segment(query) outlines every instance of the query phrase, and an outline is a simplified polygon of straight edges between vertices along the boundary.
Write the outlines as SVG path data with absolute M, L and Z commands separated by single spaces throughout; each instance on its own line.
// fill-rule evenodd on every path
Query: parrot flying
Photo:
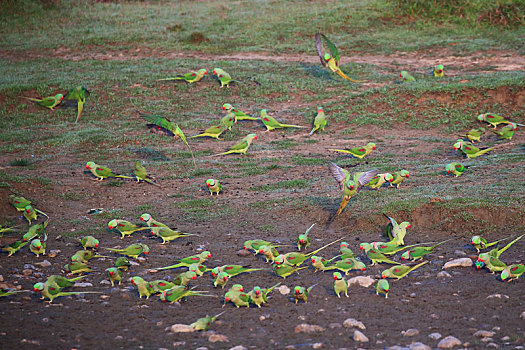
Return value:
M 233 146 L 228 151 L 214 155 L 215 156 L 224 155 L 234 153 L 246 154 L 247 151 L 251 144 L 254 140 L 257 140 L 257 135 L 253 133 L 249 134 L 240 141 Z
M 284 124 L 279 122 L 274 118 L 268 115 L 266 111 L 266 109 L 262 109 L 260 113 L 260 118 L 263 123 L 267 129 L 266 132 L 268 132 L 275 129 L 281 128 L 285 128 L 289 127 L 294 128 L 305 128 L 302 126 L 300 126 L 288 124 Z
M 180 75 L 173 77 L 161 79 L 156 80 L 159 81 L 168 81 L 179 80 L 183 80 L 186 82 L 191 84 L 199 81 L 207 74 L 207 70 L 205 69 L 200 69 L 197 71 L 193 71 Z
M 312 136 L 314 132 L 318 130 L 320 131 L 324 131 L 324 129 L 327 123 L 326 116 L 322 107 L 317 108 L 317 114 L 315 118 L 314 117 L 313 127 L 311 131 L 308 135 L 308 136 Z
M 359 80 L 354 80 L 348 77 L 339 67 L 340 56 L 337 48 L 325 35 L 321 33 L 317 33 L 315 37 L 316 43 L 316 48 L 320 59 L 323 66 L 329 68 L 333 72 L 337 74 L 341 77 L 352 82 L 356 83 L 360 83 L 365 81 Z
M 369 155 L 372 151 L 376 149 L 376 147 L 375 143 L 371 142 L 369 142 L 366 146 L 362 147 L 358 147 L 347 149 L 329 149 L 329 151 L 333 151 L 338 152 L 349 154 L 357 158 L 361 159 Z
M 64 97 L 63 94 L 58 93 L 54 96 L 51 96 L 40 99 L 25 97 L 25 98 L 34 102 L 40 106 L 43 107 L 48 108 L 52 110 L 58 105 L 61 103 Z
M 229 84 L 234 81 L 231 77 L 227 72 L 220 68 L 214 68 L 213 72 L 214 76 L 215 74 L 219 80 L 221 84 L 221 88 L 225 86 L 229 88 Z
M 106 178 L 113 177 L 118 178 L 122 178 L 133 179 L 132 177 L 121 175 L 115 174 L 107 167 L 99 165 L 94 162 L 91 161 L 86 163 L 86 169 L 90 170 L 92 174 L 96 177 L 96 179 L 101 181 Z
M 211 196 L 213 195 L 214 192 L 218 196 L 220 192 L 221 192 L 223 187 L 221 183 L 217 180 L 213 179 L 209 179 L 206 181 L 206 185 L 210 193 L 210 197 Z

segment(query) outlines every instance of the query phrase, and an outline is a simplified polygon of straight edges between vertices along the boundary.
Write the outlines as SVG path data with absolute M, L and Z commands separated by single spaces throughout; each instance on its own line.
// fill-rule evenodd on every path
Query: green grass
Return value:
M 301 189 L 308 188 L 308 182 L 303 179 L 299 179 L 295 180 L 288 180 L 282 181 L 267 185 L 253 186 L 248 189 L 254 191 L 266 192 L 286 189 L 297 190 Z

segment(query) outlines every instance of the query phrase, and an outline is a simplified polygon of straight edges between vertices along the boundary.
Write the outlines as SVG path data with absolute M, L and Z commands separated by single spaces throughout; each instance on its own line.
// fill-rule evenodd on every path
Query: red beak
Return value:
M 98 248 L 99 244 L 97 244 L 99 243 L 95 244 L 95 248 Z
M 144 252 L 145 255 L 149 255 L 149 252 Z
M 254 140 L 257 140 L 257 136 L 256 137 L 255 135 Z

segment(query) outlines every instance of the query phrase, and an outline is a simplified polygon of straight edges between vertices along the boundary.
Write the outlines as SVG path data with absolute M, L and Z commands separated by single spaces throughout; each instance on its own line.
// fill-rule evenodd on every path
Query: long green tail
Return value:
M 498 250 L 496 258 L 497 257 L 499 258 L 500 255 L 516 242 L 522 238 L 525 234 L 518 237 L 505 246 L 505 247 Z

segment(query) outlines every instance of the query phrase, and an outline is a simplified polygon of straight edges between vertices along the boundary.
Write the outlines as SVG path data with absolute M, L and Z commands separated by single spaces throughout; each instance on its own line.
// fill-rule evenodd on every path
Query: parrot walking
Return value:
M 370 259 L 372 263 L 371 266 L 375 265 L 377 263 L 385 263 L 398 265 L 399 263 L 389 259 L 382 253 L 372 248 L 372 249 L 365 250 L 366 254 L 366 256 Z
M 494 130 L 490 130 L 495 134 L 499 136 L 498 137 L 502 140 L 511 140 L 514 133 L 517 129 L 517 127 L 516 123 L 510 122 L 500 130 L 498 131 Z
M 23 236 L 22 240 L 25 241 L 29 241 L 33 239 L 38 237 L 39 239 L 43 234 L 45 237 L 45 228 L 47 227 L 48 221 L 46 221 L 42 224 L 37 224 L 30 226 L 28 230 Z
M 384 173 L 382 174 L 378 174 L 374 177 L 372 179 L 366 186 L 373 189 L 378 190 L 385 183 L 390 183 L 394 180 L 394 176 L 392 174 L 388 173 Z
M 213 282 L 214 286 L 215 287 L 220 286 L 223 288 L 224 288 L 228 281 L 230 277 L 227 272 L 220 272 L 220 273 L 216 275 Z
M 436 77 L 440 78 L 444 76 L 444 66 L 440 64 L 434 67 L 432 73 L 434 77 Z
M 121 284 L 122 276 L 122 272 L 119 268 L 115 267 L 111 267 L 107 269 L 106 270 L 106 271 L 112 286 L 114 286 L 114 282 L 118 282 L 119 286 Z
M 315 225 L 315 223 L 314 223 L 306 230 L 304 234 L 300 234 L 297 239 L 297 247 L 300 252 L 301 250 L 301 248 L 307 249 L 311 242 L 309 237 L 308 235 L 310 231 Z
M 31 201 L 28 200 L 23 197 L 18 197 L 14 195 L 10 195 L 9 198 L 9 203 L 13 205 L 16 209 L 18 211 L 25 211 L 25 208 L 30 205 L 31 205 Z
M 404 264 L 393 266 L 390 268 L 385 270 L 381 273 L 381 277 L 384 279 L 389 278 L 393 278 L 400 279 L 404 277 L 414 270 L 427 263 L 428 263 L 428 261 L 424 261 L 414 266 L 402 265 Z
M 61 103 L 64 97 L 63 94 L 58 93 L 54 96 L 50 96 L 40 99 L 25 97 L 27 99 L 34 102 L 40 106 L 43 107 L 48 108 L 52 110 L 58 105 Z
M 243 292 L 234 291 L 230 290 L 225 294 L 224 299 L 224 303 L 223 307 L 227 302 L 231 302 L 238 308 L 242 306 L 249 307 L 249 302 L 250 298 L 248 294 Z
M 199 81 L 207 74 L 207 70 L 205 69 L 200 69 L 196 71 L 193 71 L 180 75 L 173 77 L 161 79 L 156 80 L 158 81 L 165 81 L 182 80 L 186 82 L 191 84 Z
M 212 323 L 221 315 L 225 312 L 222 312 L 212 317 L 208 315 L 205 316 L 207 317 L 200 318 L 191 324 L 189 326 L 193 328 L 194 330 L 199 331 L 208 331 L 211 327 Z
M 264 270 L 263 268 L 249 268 L 248 266 L 236 265 L 221 265 L 223 266 L 216 267 L 211 270 L 212 277 L 216 277 L 219 273 L 223 272 L 228 274 L 229 277 L 233 277 L 243 273 L 245 273 Z
M 148 282 L 148 286 L 153 290 L 154 294 L 161 293 L 166 290 L 170 289 L 176 286 L 176 284 L 175 283 L 163 280 L 153 280 L 155 281 Z
M 198 296 L 217 297 L 214 295 L 201 294 L 206 292 L 204 291 L 195 291 L 191 289 L 188 289 L 184 286 L 176 286 L 172 288 L 164 291 L 160 294 L 160 300 L 163 302 L 168 302 L 173 303 L 177 302 L 182 299 L 191 296 Z
M 99 240 L 92 236 L 83 236 L 79 241 L 84 249 L 87 250 L 88 248 L 92 248 L 97 249 L 99 245 Z
M 347 149 L 329 149 L 329 151 L 333 151 L 338 152 L 349 154 L 357 158 L 361 159 L 369 155 L 372 151 L 376 149 L 376 147 L 375 143 L 371 142 L 368 143 L 368 144 L 363 147 L 358 147 Z
M 99 165 L 91 161 L 86 163 L 86 169 L 90 170 L 91 173 L 95 176 L 97 180 L 101 181 L 106 178 L 112 177 L 119 178 L 133 179 L 132 177 L 121 175 L 115 174 L 107 167 Z
M 315 36 L 316 44 L 316 49 L 322 64 L 324 67 L 328 67 L 331 71 L 337 74 L 341 77 L 345 79 L 355 83 L 360 83 L 365 81 L 361 80 L 354 80 L 348 77 L 339 67 L 340 56 L 339 52 L 337 48 L 325 35 L 321 33 L 317 33 Z
M 63 288 L 74 286 L 75 282 L 86 277 L 87 276 L 80 276 L 73 278 L 68 279 L 68 278 L 58 275 L 52 275 L 48 277 L 48 278 L 45 282 L 46 284 L 55 286 L 62 289 Z
M 320 131 L 324 131 L 325 125 L 326 127 L 327 121 L 326 116 L 322 107 L 317 108 L 317 114 L 315 118 L 314 117 L 313 127 L 311 131 L 308 135 L 308 136 L 312 136 L 314 132 L 318 130 Z
M 125 255 L 132 258 L 138 258 L 138 256 L 142 254 L 149 255 L 149 248 L 146 244 L 138 243 L 134 243 L 136 244 L 132 244 L 127 247 L 122 249 L 108 248 L 104 248 L 104 249 L 115 252 L 119 254 Z
M 230 104 L 227 103 L 222 106 L 222 109 L 228 112 L 232 112 L 234 114 L 235 118 L 235 122 L 239 120 L 258 120 L 260 119 L 256 117 L 252 117 L 241 111 L 236 109 Z
M 345 241 L 344 241 L 340 243 L 339 252 L 340 253 L 329 260 L 327 261 L 330 262 L 334 260 L 334 259 L 339 258 L 342 260 L 343 260 L 356 257 L 355 256 L 355 255 L 351 249 L 349 247 L 347 242 Z
M 214 68 L 213 72 L 214 76 L 215 74 L 219 80 L 221 84 L 221 88 L 225 86 L 228 87 L 230 83 L 234 82 L 229 73 L 220 68 Z
M 181 232 L 165 227 L 151 227 L 150 230 L 151 234 L 159 237 L 164 241 L 160 244 L 164 244 L 172 240 L 174 240 L 181 237 L 185 237 L 193 234 Z
M 466 144 L 464 141 L 460 140 L 453 145 L 454 150 L 459 150 L 469 158 L 474 158 L 482 155 L 494 149 L 499 146 L 497 146 L 483 149 L 476 147 L 471 144 Z
M 129 236 L 133 233 L 138 231 L 150 229 L 148 227 L 144 227 L 138 226 L 128 221 L 124 220 L 116 219 L 112 219 L 108 224 L 108 228 L 111 230 L 115 229 L 121 234 L 121 238 L 122 240 L 125 236 Z
M 161 187 L 153 181 L 151 177 L 147 174 L 147 171 L 140 161 L 136 161 L 135 163 L 134 174 L 138 184 L 141 181 L 147 182 L 151 184 L 157 186 Z
M 188 271 L 181 273 L 174 278 L 173 283 L 175 285 L 179 285 L 186 286 L 188 285 L 190 281 L 198 279 L 197 278 L 197 273 L 193 271 Z
M 190 138 L 203 137 L 210 137 L 215 138 L 219 140 L 220 135 L 230 129 L 229 128 L 228 125 L 223 124 L 219 124 L 219 125 L 212 126 L 205 130 L 201 133 L 196 135 L 191 136 Z
M 502 281 L 507 281 L 505 280 L 511 281 L 519 278 L 525 271 L 525 265 L 523 264 L 513 264 L 515 265 L 510 265 L 505 268 L 501 273 L 500 277 Z
M 217 180 L 213 179 L 208 179 L 206 182 L 206 187 L 207 185 L 209 192 L 210 190 L 210 196 L 214 195 L 213 194 L 214 192 L 218 196 L 220 192 L 221 192 L 223 187 L 221 183 Z
M 411 249 L 405 252 L 401 255 L 401 259 L 403 260 L 407 260 L 412 259 L 412 261 L 415 261 L 419 259 L 422 259 L 422 257 L 428 254 L 432 253 L 435 248 L 453 239 L 448 239 L 429 247 L 425 247 L 419 246 Z
M 31 243 L 29 248 L 31 252 L 33 252 L 38 258 L 40 254 L 45 255 L 46 243 L 47 242 L 42 242 L 38 239 L 34 239 Z
M 211 253 L 208 251 L 204 251 L 200 253 L 199 254 L 190 256 L 180 259 L 176 260 L 178 263 L 170 266 L 153 269 L 156 270 L 160 270 L 173 269 L 181 267 L 188 267 L 193 264 L 200 264 L 204 263 L 207 259 L 211 258 Z
M 275 129 L 282 128 L 305 128 L 302 126 L 300 126 L 288 124 L 284 124 L 279 122 L 274 118 L 268 115 L 266 109 L 262 109 L 260 113 L 260 118 L 263 123 L 267 129 L 266 132 L 268 132 Z
M 509 124 L 512 122 L 505 120 L 505 118 L 504 117 L 491 113 L 485 113 L 477 116 L 477 120 L 480 122 L 485 122 L 489 124 L 495 129 L 498 125 L 503 123 L 505 124 Z
M 131 283 L 137 287 L 139 295 L 139 298 L 143 298 L 141 297 L 145 296 L 147 300 L 154 292 L 153 288 L 150 287 L 148 283 L 143 278 L 138 276 L 135 276 L 130 279 Z
M 451 162 L 453 163 L 450 163 L 445 166 L 445 170 L 447 174 L 451 174 L 451 173 L 457 177 L 461 176 L 465 170 L 466 169 L 470 167 L 471 166 L 466 166 L 460 163 L 456 162 Z
M 127 271 L 131 265 L 130 260 L 125 257 L 120 257 L 115 260 L 114 266 L 123 271 Z
M 85 102 L 87 96 L 89 96 L 90 92 L 83 86 L 77 86 L 77 87 L 70 90 L 69 91 L 67 97 L 66 95 L 66 100 L 76 100 L 77 104 L 77 117 L 75 123 L 76 121 L 77 124 L 80 119 L 83 110 L 83 106 Z
M 503 252 L 504 252 L 508 249 L 516 242 L 521 239 L 525 235 L 521 235 L 509 243 L 504 247 L 500 249 L 495 248 L 488 252 L 479 254 L 477 261 L 477 262 L 481 263 L 480 267 L 477 263 L 476 265 L 478 270 L 482 267 L 483 267 L 483 263 L 488 260 L 491 256 L 494 257 L 499 258 Z
M 303 302 L 307 303 L 308 297 L 311 291 L 317 284 L 315 284 L 307 288 L 300 286 L 296 286 L 294 289 L 294 297 L 296 305 L 299 301 L 305 301 Z
M 334 272 L 333 275 L 334 282 L 333 287 L 336 294 L 340 299 L 340 293 L 344 293 L 346 297 L 350 297 L 348 295 L 348 286 L 347 282 L 342 275 L 338 272 Z
M 411 228 L 411 224 L 406 221 L 398 224 L 396 220 L 390 217 L 385 214 L 382 215 L 389 219 L 390 223 L 386 227 L 384 231 L 384 235 L 390 239 L 392 243 L 396 244 L 396 245 L 400 246 L 404 245 L 404 238 L 406 235 L 406 230 Z
M 413 82 L 417 80 L 411 75 L 411 74 L 406 71 L 401 71 L 400 76 L 403 79 L 402 82 L 403 83 Z
M 498 243 L 504 240 L 507 240 L 508 238 L 509 237 L 502 239 L 489 243 L 488 243 L 486 239 L 478 235 L 475 235 L 471 237 L 471 239 L 470 244 L 475 248 L 478 253 L 479 253 L 481 249 L 485 249 L 497 244 Z
M 387 279 L 380 279 L 377 284 L 376 287 L 376 295 L 383 294 L 385 295 L 385 298 L 388 298 L 388 295 L 390 287 Z
M 98 292 L 88 292 L 84 291 L 80 292 L 62 292 L 60 288 L 54 285 L 50 285 L 46 283 L 38 282 L 33 287 L 35 292 L 40 292 L 42 296 L 41 299 L 45 299 L 45 298 L 49 299 L 50 304 L 56 298 L 64 296 L 76 295 L 88 293 L 100 293 Z
M 397 172 L 393 173 L 394 179 L 390 184 L 390 187 L 393 187 L 395 184 L 398 189 L 400 185 L 404 180 L 409 178 L 409 171 L 405 170 L 402 170 Z
M 353 258 L 348 258 L 346 259 L 337 261 L 335 264 L 326 266 L 321 270 L 331 270 L 335 269 L 345 273 L 345 275 L 348 275 L 351 270 L 360 270 L 365 272 L 366 268 L 365 264 L 360 261 Z
M 145 213 L 141 215 L 140 220 L 140 221 L 145 222 L 148 227 L 162 227 L 169 228 L 169 226 L 165 224 L 154 219 L 153 218 L 150 213 Z
M 319 248 L 309 253 L 305 254 L 297 252 L 291 252 L 284 254 L 278 255 L 274 260 L 274 264 L 286 264 L 294 266 L 300 266 L 303 262 L 307 260 L 313 255 L 333 244 L 339 241 L 341 239 L 337 239 L 339 240 L 334 241 Z
M 6 246 L 2 247 L 2 250 L 8 253 L 8 256 L 11 256 L 22 248 L 26 245 L 29 244 L 29 241 L 19 240 L 20 241 L 16 241 Z
M 262 289 L 258 286 L 256 286 L 248 293 L 249 299 L 251 303 L 257 305 L 258 308 L 261 308 L 261 304 L 268 303 L 268 295 L 277 287 L 281 284 L 280 282 L 269 288 Z
M 343 190 L 343 196 L 342 201 L 335 215 L 336 216 L 340 214 L 346 206 L 350 200 L 352 196 L 356 195 L 361 189 L 365 185 L 378 173 L 377 169 L 370 170 L 366 172 L 358 172 L 353 175 L 353 178 L 348 171 L 338 166 L 334 163 L 330 162 L 329 168 L 333 176 L 339 184 L 341 192 Z
M 469 140 L 473 142 L 477 141 L 479 142 L 481 137 L 485 132 L 485 128 L 474 128 L 476 129 L 472 129 L 469 131 L 464 135 L 460 135 L 460 136 L 464 136 L 468 138 Z
M 284 279 L 294 273 L 306 268 L 308 267 L 297 267 L 285 264 L 274 264 L 273 266 L 273 270 L 276 275 L 283 278 Z
M 257 135 L 253 133 L 249 134 L 240 141 L 233 146 L 228 151 L 214 155 L 215 156 L 224 155 L 233 153 L 246 154 L 247 151 L 251 144 L 254 140 L 257 140 Z

